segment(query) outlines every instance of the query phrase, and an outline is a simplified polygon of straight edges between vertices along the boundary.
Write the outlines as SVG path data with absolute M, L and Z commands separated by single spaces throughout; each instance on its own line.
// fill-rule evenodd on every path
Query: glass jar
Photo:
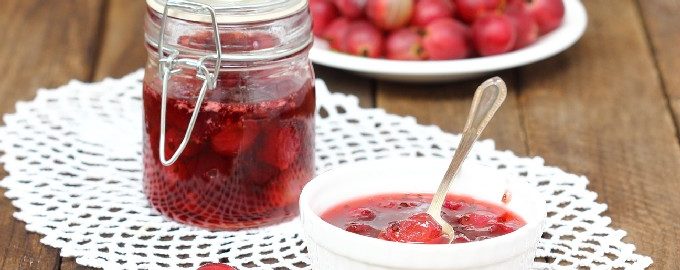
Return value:
M 281 222 L 297 215 L 299 195 L 303 186 L 314 176 L 314 119 L 315 105 L 314 74 L 308 55 L 312 40 L 310 15 L 305 0 L 147 0 L 148 9 L 145 23 L 146 45 L 149 55 L 145 71 L 143 94 L 144 118 L 144 191 L 152 206 L 166 216 L 180 222 L 206 228 L 232 230 L 256 227 Z

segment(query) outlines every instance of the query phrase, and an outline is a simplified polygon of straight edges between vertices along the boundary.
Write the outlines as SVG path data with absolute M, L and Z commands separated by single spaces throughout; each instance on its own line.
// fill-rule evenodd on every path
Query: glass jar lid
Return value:
M 274 20 L 295 14 L 307 7 L 307 0 L 178 0 L 146 0 L 148 6 L 157 12 L 162 13 L 168 1 L 177 2 L 191 2 L 209 5 L 215 10 L 217 23 L 220 24 L 228 24 L 247 23 Z M 212 22 L 211 17 L 203 11 L 188 7 L 173 9 L 168 11 L 168 16 L 189 21 L 206 22 Z

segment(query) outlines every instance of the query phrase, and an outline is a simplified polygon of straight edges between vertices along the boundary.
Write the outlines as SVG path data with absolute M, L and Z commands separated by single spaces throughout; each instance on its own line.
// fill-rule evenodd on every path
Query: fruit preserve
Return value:
M 323 219 L 333 225 L 353 233 L 394 242 L 436 244 L 450 243 L 449 238 L 442 232 L 442 228 L 426 212 L 432 199 L 433 194 L 385 194 L 356 199 L 331 208 L 321 215 Z M 500 206 L 476 200 L 470 197 L 455 195 L 447 195 L 442 212 L 442 218 L 454 227 L 455 235 L 454 243 L 462 243 L 487 239 L 511 233 L 526 224 L 524 220 L 512 212 Z
M 166 216 L 177 221 L 206 228 L 233 230 L 256 227 L 280 222 L 297 215 L 299 195 L 303 186 L 314 176 L 314 123 L 315 99 L 313 71 L 307 56 L 311 42 L 311 25 L 305 1 L 232 1 L 226 4 L 222 1 L 170 1 L 147 0 L 146 36 L 149 59 L 146 66 L 143 91 L 144 121 L 144 192 L 153 207 Z

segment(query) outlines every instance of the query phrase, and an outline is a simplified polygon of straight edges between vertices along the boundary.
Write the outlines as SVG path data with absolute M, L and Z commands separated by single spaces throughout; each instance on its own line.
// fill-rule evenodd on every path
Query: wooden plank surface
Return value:
M 93 0 L 52 1 L 26 0 L 24 1 L 4 1 L 0 6 L 0 23 L 3 29 L 0 33 L 0 40 L 4 41 L 0 49 L 0 59 L 2 59 L 3 77 L 0 81 L 0 114 L 14 111 L 14 103 L 19 100 L 27 100 L 33 97 L 37 88 L 44 87 L 55 87 L 65 83 L 72 79 L 89 80 L 92 75 L 92 67 L 98 42 L 99 14 L 101 10 L 101 1 Z M 40 235 L 26 232 L 24 223 L 16 220 L 11 216 L 15 209 L 3 195 L 0 199 L 0 243 L 0 269 L 59 269 L 58 250 L 39 243 Z M 0 169 L 0 179 L 7 174 Z
M 680 127 L 680 51 L 677 46 L 680 45 L 680 1 L 674 0 L 638 0 L 643 20 L 647 30 L 648 39 L 651 44 L 659 72 L 675 118 L 676 126 Z M 678 138 L 680 141 L 680 133 L 678 133 Z
M 103 17 L 105 18 L 101 33 L 102 37 L 101 45 L 97 57 L 93 80 L 97 81 L 107 77 L 121 77 L 144 66 L 147 58 L 147 54 L 144 48 L 144 16 L 146 9 L 145 1 L 135 0 L 108 0 Z
M 369 108 L 375 107 L 375 96 L 374 91 L 375 81 L 371 79 L 360 77 L 349 72 L 330 68 L 318 65 L 315 65 L 315 72 L 318 79 L 323 79 L 331 92 L 340 92 L 357 96 L 359 99 L 360 107 Z
M 587 175 L 591 181 L 590 188 L 599 194 L 598 201 L 609 204 L 607 215 L 612 217 L 614 227 L 626 230 L 629 234 L 625 241 L 635 244 L 641 254 L 651 255 L 655 261 L 652 269 L 680 269 L 680 237 L 678 207 L 680 203 L 680 150 L 671 116 L 635 2 L 623 0 L 615 4 L 605 1 L 584 1 L 590 15 L 590 26 L 582 40 L 573 48 L 555 58 L 521 69 L 522 88 L 520 97 L 530 154 L 543 156 L 549 165 L 555 165 L 570 172 Z
M 449 132 L 460 133 L 464 127 L 474 91 L 486 78 L 477 78 L 462 83 L 426 84 L 408 84 L 389 82 L 379 82 L 377 87 L 376 100 L 377 106 L 383 108 L 388 112 L 403 115 L 415 116 L 421 124 L 434 124 Z M 526 137 L 520 122 L 520 111 L 517 101 L 517 86 L 514 79 L 515 74 L 511 71 L 498 74 L 507 82 L 509 92 L 505 102 L 482 135 L 482 138 L 493 138 L 496 142 L 497 148 L 511 150 L 518 154 L 526 154 Z

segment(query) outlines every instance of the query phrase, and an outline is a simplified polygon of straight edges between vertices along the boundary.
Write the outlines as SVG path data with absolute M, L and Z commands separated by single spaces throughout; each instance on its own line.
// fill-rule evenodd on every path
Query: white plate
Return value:
M 314 63 L 326 66 L 350 71 L 374 78 L 397 81 L 422 82 L 452 81 L 475 77 L 497 71 L 525 65 L 554 56 L 572 46 L 583 34 L 587 25 L 587 16 L 586 11 L 580 0 L 564 0 L 565 8 L 565 15 L 563 24 L 557 29 L 541 38 L 535 43 L 522 49 L 494 56 L 455 60 L 437 61 L 404 61 L 368 58 L 353 56 L 336 52 L 329 49 L 327 42 L 317 39 L 310 53 L 310 58 Z

